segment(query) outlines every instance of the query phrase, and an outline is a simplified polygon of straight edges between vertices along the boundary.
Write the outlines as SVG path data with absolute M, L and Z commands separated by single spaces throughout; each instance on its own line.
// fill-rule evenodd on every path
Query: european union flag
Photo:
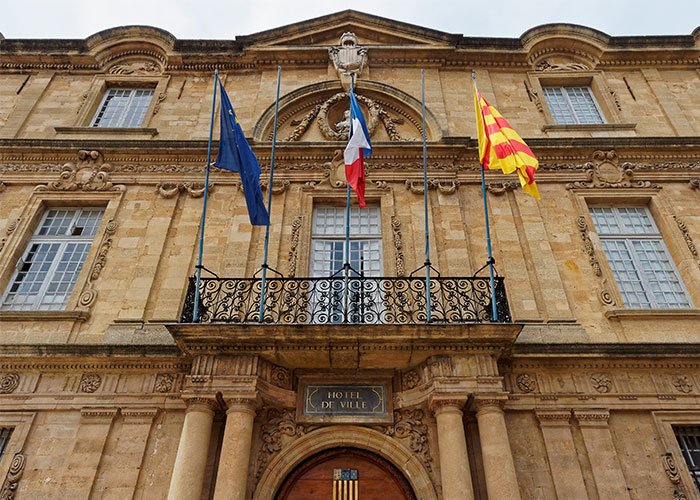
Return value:
M 249 214 L 251 225 L 269 225 L 269 217 L 263 201 L 263 196 L 259 181 L 261 170 L 258 162 L 244 135 L 222 83 L 219 81 L 221 94 L 220 123 L 220 140 L 217 158 L 214 165 L 220 168 L 240 173 L 246 202 Z

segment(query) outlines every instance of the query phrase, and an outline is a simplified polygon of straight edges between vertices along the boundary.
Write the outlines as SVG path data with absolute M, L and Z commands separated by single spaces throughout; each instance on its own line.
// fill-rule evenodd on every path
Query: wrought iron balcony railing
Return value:
M 427 324 L 425 279 L 419 277 L 399 278 L 381 278 L 351 277 L 346 280 L 343 276 L 327 278 L 267 278 L 263 314 L 265 324 Z M 491 293 L 488 277 L 436 277 L 431 279 L 430 293 L 431 305 L 431 323 L 492 323 Z M 261 279 L 202 278 L 200 284 L 200 302 L 198 323 L 222 322 L 231 323 L 258 323 L 261 291 Z M 496 279 L 496 298 L 498 322 L 507 323 L 511 321 L 503 278 Z M 180 323 L 191 323 L 193 318 L 195 279 L 191 277 Z

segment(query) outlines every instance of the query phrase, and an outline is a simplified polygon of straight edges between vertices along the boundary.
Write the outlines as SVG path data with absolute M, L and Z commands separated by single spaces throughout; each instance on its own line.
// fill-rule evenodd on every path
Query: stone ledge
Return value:
M 689 308 L 687 309 L 608 309 L 604 314 L 606 318 L 647 320 L 652 319 L 662 319 L 666 320 L 677 319 L 700 319 L 700 309 Z
M 77 127 L 55 126 L 54 129 L 57 134 L 79 135 L 96 136 L 115 135 L 144 136 L 148 136 L 152 137 L 158 135 L 158 130 L 155 128 L 133 128 L 117 127 L 113 128 L 101 127 Z
M 636 130 L 636 123 L 606 123 L 604 124 L 551 124 L 543 125 L 541 129 L 545 132 L 552 131 L 601 131 Z
M 90 318 L 90 313 L 86 311 L 38 311 L 34 310 L 28 311 L 19 311 L 8 310 L 4 311 L 0 311 L 0 322 L 8 321 L 86 321 Z

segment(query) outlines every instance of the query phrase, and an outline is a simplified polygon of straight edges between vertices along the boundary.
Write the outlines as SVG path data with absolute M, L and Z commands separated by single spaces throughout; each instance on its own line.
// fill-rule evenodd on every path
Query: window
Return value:
M 631 308 L 687 308 L 692 306 L 660 233 L 646 207 L 591 207 L 590 212 L 609 263 L 622 295 L 625 305 Z
M 360 209 L 355 207 L 350 210 L 350 248 L 349 257 L 350 265 L 357 273 L 350 271 L 350 279 L 346 291 L 344 281 L 340 279 L 331 281 L 328 288 L 318 281 L 315 291 L 309 300 L 310 312 L 316 323 L 340 323 L 344 322 L 359 323 L 378 321 L 383 311 L 379 291 L 375 283 L 361 279 L 361 277 L 381 277 L 382 271 L 380 212 L 378 207 Z M 346 209 L 341 207 L 319 207 L 314 210 L 312 233 L 312 250 L 311 265 L 312 277 L 319 278 L 337 277 L 342 278 L 345 258 L 345 243 Z M 347 313 L 344 315 L 346 298 L 348 302 Z
M 683 456 L 698 493 L 700 493 L 700 426 L 674 426 L 674 432 Z
M 555 123 L 560 125 L 571 124 L 601 124 L 605 123 L 601 112 L 595 100 L 590 87 L 578 86 L 568 86 L 564 87 L 556 86 L 545 86 L 543 89 L 545 98 Z
M 48 209 L 44 215 L 17 267 L 3 298 L 1 310 L 60 310 L 64 309 L 92 243 L 103 213 L 101 209 Z
M 142 125 L 147 110 L 150 104 L 154 91 L 153 89 L 140 89 L 112 88 L 108 89 L 91 123 L 91 127 L 115 128 L 119 127 L 130 128 L 136 128 Z
M 311 265 L 313 277 L 328 277 L 342 270 L 345 257 L 345 221 L 346 209 L 339 207 L 319 207 L 314 210 L 314 215 L 312 233 L 312 260 Z M 350 213 L 350 265 L 361 275 L 369 277 L 377 277 L 382 275 L 382 268 L 380 213 L 378 206 L 361 209 L 352 206 Z
M 3 455 L 6 447 L 10 440 L 14 428 L 6 427 L 2 427 L 0 430 L 0 459 Z

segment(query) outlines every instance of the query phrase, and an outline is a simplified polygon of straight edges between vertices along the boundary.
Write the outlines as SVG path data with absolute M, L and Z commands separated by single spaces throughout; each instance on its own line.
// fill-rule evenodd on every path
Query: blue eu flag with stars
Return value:
M 251 225 L 269 226 L 269 217 L 263 201 L 263 196 L 259 181 L 261 170 L 258 162 L 244 135 L 227 94 L 221 82 L 219 82 L 221 94 L 220 125 L 220 141 L 215 166 L 227 170 L 240 173 L 247 207 Z

